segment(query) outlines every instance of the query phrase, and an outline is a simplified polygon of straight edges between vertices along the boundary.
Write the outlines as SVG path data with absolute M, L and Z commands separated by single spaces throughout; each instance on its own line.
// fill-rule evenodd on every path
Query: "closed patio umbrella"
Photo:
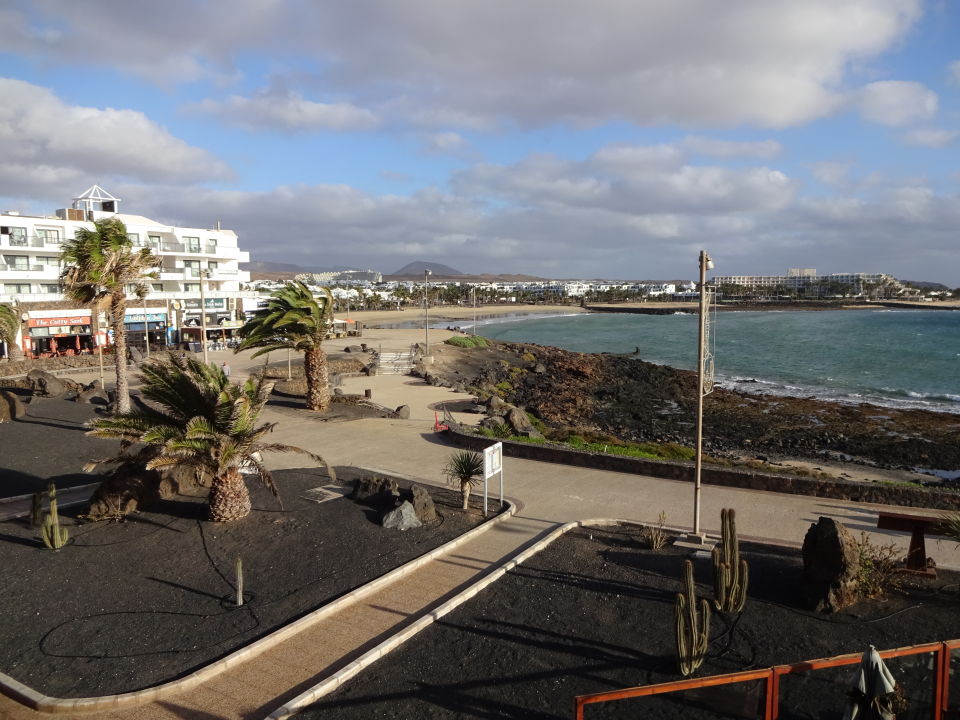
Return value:
M 893 705 L 896 682 L 875 647 L 871 645 L 868 651 L 864 653 L 851 687 L 849 700 L 842 720 L 895 720 Z

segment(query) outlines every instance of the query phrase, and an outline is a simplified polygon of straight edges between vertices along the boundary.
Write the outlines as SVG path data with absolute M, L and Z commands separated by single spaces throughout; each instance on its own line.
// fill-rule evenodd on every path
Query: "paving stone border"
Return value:
M 517 504 L 508 501 L 506 510 L 460 536 L 360 587 L 326 605 L 258 640 L 182 678 L 138 691 L 105 696 L 78 698 L 58 698 L 45 695 L 0 672 L 0 692 L 35 711 L 52 714 L 105 712 L 144 705 L 186 692 L 222 673 L 269 650 L 319 621 L 346 608 L 395 581 L 413 572 L 434 559 L 452 550 L 511 517 L 517 510 Z

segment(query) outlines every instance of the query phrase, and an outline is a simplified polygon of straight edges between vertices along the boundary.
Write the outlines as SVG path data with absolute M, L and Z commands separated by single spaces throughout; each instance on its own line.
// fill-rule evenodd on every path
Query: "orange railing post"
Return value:
M 784 675 L 821 669 L 858 664 L 863 656 L 859 652 L 827 658 L 823 658 L 787 665 L 780 665 L 764 669 L 675 681 L 578 696 L 574 700 L 575 720 L 584 720 L 585 705 L 658 695 L 693 689 L 759 680 L 763 680 L 765 685 L 764 720 L 779 720 L 780 682 Z M 880 651 L 880 657 L 886 659 L 934 652 L 936 669 L 933 681 L 934 720 L 941 720 L 949 702 L 950 651 L 960 647 L 960 639 L 922 644 Z

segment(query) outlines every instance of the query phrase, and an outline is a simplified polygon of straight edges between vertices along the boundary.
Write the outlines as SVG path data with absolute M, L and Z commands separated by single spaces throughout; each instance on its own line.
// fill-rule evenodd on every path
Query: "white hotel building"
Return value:
M 141 216 L 118 212 L 119 200 L 95 185 L 74 199 L 72 205 L 49 216 L 27 216 L 14 211 L 0 212 L 0 303 L 19 303 L 23 315 L 22 348 L 32 355 L 69 354 L 88 350 L 107 339 L 108 324 L 103 314 L 71 302 L 62 294 L 58 280 L 63 270 L 60 244 L 82 227 L 91 228 L 91 221 L 114 216 L 124 223 L 135 247 L 148 247 L 163 260 L 145 303 L 130 297 L 126 321 L 132 345 L 143 343 L 146 322 L 149 326 L 151 344 L 163 344 L 177 340 L 199 340 L 201 321 L 201 282 L 203 282 L 209 338 L 225 336 L 242 323 L 243 301 L 255 306 L 255 293 L 241 290 L 241 283 L 249 282 L 249 272 L 239 269 L 238 263 L 249 261 L 249 252 L 240 250 L 236 233 L 230 230 L 210 229 L 169 226 Z

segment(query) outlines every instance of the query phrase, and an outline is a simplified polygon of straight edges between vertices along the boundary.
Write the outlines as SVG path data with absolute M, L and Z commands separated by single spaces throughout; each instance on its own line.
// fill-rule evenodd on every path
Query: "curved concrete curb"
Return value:
M 511 517 L 518 508 L 513 502 L 508 502 L 508 508 L 497 516 L 431 551 L 342 596 L 336 600 L 252 643 L 182 678 L 139 691 L 105 696 L 77 698 L 58 698 L 45 695 L 0 672 L 0 692 L 36 711 L 47 713 L 83 713 L 104 712 L 143 705 L 191 690 L 198 685 L 272 648 L 321 620 L 344 609 L 395 581 L 415 571 L 424 565 Z
M 646 523 L 617 519 L 602 518 L 568 522 L 549 532 L 525 550 L 501 565 L 469 587 L 415 622 L 370 650 L 352 663 L 286 703 L 269 714 L 265 720 L 281 720 L 288 718 L 329 693 L 370 665 L 402 644 L 486 588 L 506 573 L 542 550 L 571 529 L 584 526 L 597 527 L 621 524 L 642 526 Z M 663 528 L 670 531 L 674 528 Z

